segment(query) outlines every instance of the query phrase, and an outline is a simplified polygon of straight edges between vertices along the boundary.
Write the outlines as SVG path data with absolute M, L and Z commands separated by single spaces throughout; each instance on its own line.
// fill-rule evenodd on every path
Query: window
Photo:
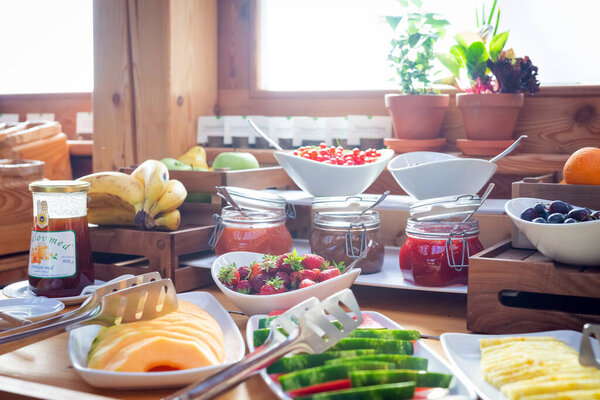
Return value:
M 2 18 L 0 25 L 0 39 L 2 51 L 2 61 L 0 65 L 0 94 L 75 92 L 91 92 L 93 88 L 93 29 L 92 0 L 8 0 L 0 2 L 0 14 Z
M 274 91 L 351 90 L 369 90 L 393 88 L 387 57 L 390 32 L 382 17 L 399 13 L 399 3 L 393 0 L 262 0 L 260 4 L 259 89 Z M 510 30 L 507 48 L 514 48 L 518 56 L 528 55 L 540 69 L 539 78 L 542 85 L 600 84 L 600 78 L 596 66 L 600 64 L 600 52 L 595 51 L 595 39 L 597 35 L 597 17 L 600 13 L 600 2 L 593 0 L 564 1 L 560 0 L 499 0 L 501 15 L 499 31 Z M 475 30 L 475 6 L 482 1 L 462 0 L 423 0 L 423 10 L 439 13 L 451 22 L 447 37 L 438 44 L 438 51 L 446 51 L 454 43 L 453 35 L 460 30 Z M 491 1 L 487 0 L 485 8 L 490 9 Z

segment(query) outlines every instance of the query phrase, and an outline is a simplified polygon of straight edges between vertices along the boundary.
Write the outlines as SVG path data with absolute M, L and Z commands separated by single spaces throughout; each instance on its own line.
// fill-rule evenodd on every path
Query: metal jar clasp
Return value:
M 445 244 L 446 254 L 448 265 L 453 268 L 458 272 L 464 268 L 468 268 L 468 264 L 470 256 L 467 238 L 467 230 L 460 231 L 462 232 L 451 231 Z M 462 253 L 460 262 L 458 265 L 455 259 L 452 247 L 452 238 L 459 238 L 462 243 Z

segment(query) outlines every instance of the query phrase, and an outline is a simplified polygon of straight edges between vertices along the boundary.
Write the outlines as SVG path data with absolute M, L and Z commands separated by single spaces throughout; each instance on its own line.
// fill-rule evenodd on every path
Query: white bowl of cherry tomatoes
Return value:
M 394 151 L 389 149 L 382 149 L 378 150 L 368 149 L 363 151 L 359 149 L 345 150 L 338 146 L 328 146 L 322 144 L 318 146 L 305 146 L 293 151 L 275 151 L 274 155 L 278 162 L 285 170 L 298 187 L 316 197 L 345 196 L 360 194 L 370 186 L 385 168 L 388 162 L 394 155 Z
M 212 277 L 219 289 L 242 311 L 249 316 L 257 314 L 267 314 L 272 311 L 287 309 L 311 297 L 316 297 L 321 300 L 343 289 L 348 288 L 352 285 L 360 273 L 361 269 L 352 269 L 342 273 L 344 266 L 329 262 L 314 254 L 307 254 L 301 255 L 295 251 L 279 256 L 273 256 L 251 252 L 232 252 L 221 255 L 213 263 L 211 270 Z

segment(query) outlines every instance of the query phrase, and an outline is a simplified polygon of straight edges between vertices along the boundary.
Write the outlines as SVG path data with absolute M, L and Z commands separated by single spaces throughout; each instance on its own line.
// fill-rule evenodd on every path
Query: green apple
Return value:
M 210 203 L 211 201 L 211 193 L 199 192 L 195 192 L 191 193 L 188 193 L 186 198 L 185 200 L 186 202 L 201 203 Z
M 160 161 L 167 166 L 168 170 L 192 170 L 192 166 L 188 164 L 183 163 L 180 161 L 176 159 L 172 158 L 164 158 L 160 160 Z
M 259 164 L 257 160 L 251 153 L 243 152 L 224 152 L 217 155 L 213 162 L 212 166 L 213 170 L 228 168 L 231 170 L 238 170 L 259 168 Z

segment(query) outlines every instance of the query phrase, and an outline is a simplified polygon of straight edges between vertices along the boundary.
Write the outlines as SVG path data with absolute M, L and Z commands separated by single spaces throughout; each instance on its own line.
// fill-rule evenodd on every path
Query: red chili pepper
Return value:
M 350 379 L 342 379 L 305 387 L 287 392 L 288 395 L 292 397 L 296 397 L 337 390 L 348 389 L 352 388 Z

